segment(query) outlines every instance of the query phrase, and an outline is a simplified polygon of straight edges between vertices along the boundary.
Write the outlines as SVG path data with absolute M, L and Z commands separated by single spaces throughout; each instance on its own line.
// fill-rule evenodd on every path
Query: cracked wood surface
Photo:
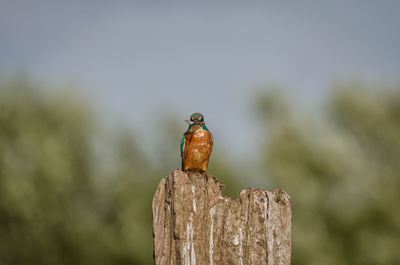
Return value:
M 236 200 L 220 196 L 224 185 L 216 178 L 212 176 L 206 177 L 197 173 L 188 174 L 180 170 L 174 170 L 168 177 L 161 180 L 153 198 L 152 206 L 153 212 L 153 227 L 154 257 L 155 265 L 218 265 L 223 264 L 236 265 L 256 265 L 261 264 L 276 265 L 289 265 L 291 256 L 291 215 L 290 198 L 284 191 L 277 189 L 266 191 L 260 189 L 248 188 L 240 192 L 240 197 Z

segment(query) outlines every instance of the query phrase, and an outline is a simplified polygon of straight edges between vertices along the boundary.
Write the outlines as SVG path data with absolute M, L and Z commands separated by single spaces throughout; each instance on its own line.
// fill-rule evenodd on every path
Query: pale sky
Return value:
M 398 82 L 400 74 L 400 1 L 291 1 L 193 1 L 64 1 L 46 0 L 32 1 L 0 0 L 0 75 L 6 76 L 22 68 L 35 78 L 61 84 L 72 81 L 78 84 L 101 108 L 101 114 L 107 119 L 119 120 L 144 132 L 153 123 L 160 112 L 177 114 L 185 130 L 184 120 L 193 112 L 201 112 L 205 115 L 208 126 L 225 145 L 234 142 L 228 149 L 234 153 L 244 151 L 249 152 L 257 145 L 253 140 L 256 128 L 251 117 L 252 91 L 261 84 L 278 84 L 291 99 L 306 105 L 317 105 L 332 86 L 333 81 L 356 77 L 370 82 Z

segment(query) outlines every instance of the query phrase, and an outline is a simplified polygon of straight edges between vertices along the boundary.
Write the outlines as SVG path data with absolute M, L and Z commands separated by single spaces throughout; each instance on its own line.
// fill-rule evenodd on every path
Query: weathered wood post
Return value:
M 194 173 L 188 174 L 180 170 L 175 170 L 166 178 L 161 180 L 152 201 L 153 217 L 154 257 L 155 265 L 223 265 L 251 265 L 264 264 L 273 265 L 278 264 L 289 265 L 291 257 L 291 210 L 289 196 L 283 191 L 279 189 L 268 191 L 250 188 L 241 191 L 240 196 L 237 200 L 220 196 L 224 185 L 214 177 L 207 178 L 200 174 Z

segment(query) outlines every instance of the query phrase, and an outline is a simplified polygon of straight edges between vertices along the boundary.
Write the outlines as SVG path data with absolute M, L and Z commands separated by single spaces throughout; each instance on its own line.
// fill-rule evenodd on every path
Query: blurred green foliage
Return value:
M 152 264 L 151 200 L 159 180 L 179 165 L 179 141 L 182 133 L 178 121 L 160 116 L 160 123 L 165 122 L 163 134 L 157 135 L 157 153 L 150 156 L 144 150 L 138 135 L 131 130 L 121 127 L 108 131 L 100 126 L 99 118 L 85 96 L 67 91 L 60 93 L 45 92 L 32 82 L 23 78 L 0 83 L 0 264 Z M 254 152 L 259 161 L 242 158 L 242 163 L 250 163 L 253 170 L 247 175 L 267 173 L 268 182 L 285 189 L 292 196 L 293 212 L 293 264 L 400 264 L 400 213 L 397 204 L 400 200 L 400 95 L 399 91 L 371 92 L 353 85 L 336 90 L 327 106 L 324 121 L 316 121 L 311 118 L 298 116 L 299 111 L 278 93 L 261 93 L 258 97 L 257 112 L 260 123 L 267 128 L 260 131 L 261 147 Z M 230 165 L 227 153 L 220 146 L 213 152 L 209 172 L 222 179 L 227 186 L 227 194 L 236 196 L 247 182 L 237 176 L 238 163 Z M 264 168 L 256 169 L 261 164 Z
M 284 189 L 291 195 L 293 211 L 293 243 L 292 248 L 294 264 L 328 264 L 400 264 L 400 213 L 398 205 L 400 201 L 400 95 L 399 90 L 372 91 L 358 84 L 337 87 L 327 106 L 324 121 L 317 121 L 311 117 L 298 116 L 296 112 L 290 109 L 290 104 L 274 93 L 266 93 L 258 99 L 259 118 L 268 126 L 269 135 L 264 138 L 264 160 L 265 169 L 276 185 Z

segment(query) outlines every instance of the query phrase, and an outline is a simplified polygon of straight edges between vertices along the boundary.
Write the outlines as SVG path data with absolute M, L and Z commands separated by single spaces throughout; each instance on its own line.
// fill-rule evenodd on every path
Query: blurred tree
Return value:
M 116 161 L 107 173 L 110 177 L 102 182 L 98 180 L 101 173 L 93 152 L 92 142 L 98 128 L 91 109 L 85 101 L 77 95 L 58 95 L 44 94 L 30 82 L 25 80 L 15 80 L 1 84 L 0 95 L 0 250 L 0 264 L 151 264 L 151 212 L 150 208 L 151 194 L 150 188 L 155 189 L 154 182 L 145 182 L 149 171 L 144 162 L 145 158 L 133 144 L 127 132 L 115 136 L 116 143 L 105 142 L 117 155 Z M 147 256 L 140 255 L 144 249 Z M 148 244 L 138 244 L 144 241 Z
M 260 119 L 268 126 L 269 136 L 265 137 L 264 156 L 265 168 L 276 185 L 286 190 L 292 196 L 293 210 L 293 264 L 400 264 L 400 255 L 398 248 L 400 241 L 400 213 L 397 208 L 400 197 L 400 97 L 399 91 L 373 92 L 353 86 L 338 89 L 329 106 L 327 122 L 317 124 L 306 118 L 297 116 L 291 111 L 287 102 L 273 93 L 268 93 L 258 99 Z
M 97 222 L 91 206 L 94 192 L 91 177 L 90 152 L 91 114 L 77 98 L 65 96 L 48 99 L 38 96 L 36 89 L 24 80 L 1 84 L 0 105 L 2 109 L 0 116 L 0 226 L 0 262 L 4 264 L 77 264 L 84 263 L 90 252 L 101 246 L 101 241 L 92 243 L 89 236 L 93 233 Z

